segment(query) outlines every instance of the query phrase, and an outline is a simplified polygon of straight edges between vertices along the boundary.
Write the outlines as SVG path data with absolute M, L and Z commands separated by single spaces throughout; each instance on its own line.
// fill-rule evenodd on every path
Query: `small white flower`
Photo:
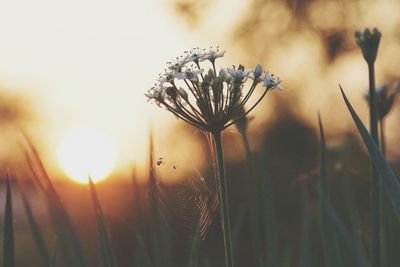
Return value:
M 233 79 L 233 80 L 237 82 L 241 82 L 246 78 L 247 78 L 250 73 L 250 71 L 248 70 L 244 70 L 244 67 L 240 65 L 238 69 L 232 68 L 227 68 L 227 70 L 229 74 Z
M 202 59 L 205 55 L 206 53 L 204 49 L 200 50 L 202 49 L 196 48 L 194 48 L 186 55 L 185 60 L 186 63 L 193 62 L 197 63 L 201 61 L 202 61 Z
M 217 48 L 218 49 L 214 50 L 211 48 L 208 52 L 203 55 L 200 60 L 201 61 L 209 60 L 209 61 L 213 62 L 218 58 L 223 57 L 225 53 L 225 51 L 221 51 Z
M 175 72 L 180 72 L 181 70 L 185 65 L 187 63 L 187 59 L 188 55 L 185 56 L 181 57 L 176 59 L 176 60 L 169 62 L 166 63 L 170 66 L 168 66 L 168 69 Z
M 171 71 L 167 71 L 162 75 L 161 75 L 159 79 L 156 80 L 162 85 L 165 83 L 169 83 L 172 84 L 174 80 L 176 73 L 177 72 Z
M 189 80 L 193 82 L 197 82 L 199 80 L 198 77 L 198 76 L 204 72 L 204 69 L 199 69 L 195 70 L 187 69 L 187 70 L 175 74 L 175 78 L 180 79 L 185 79 Z
M 276 79 L 273 74 L 271 74 L 268 72 L 266 72 L 265 76 L 261 78 L 260 78 L 263 83 L 263 86 L 267 88 L 268 89 L 283 89 L 278 85 L 283 81 L 278 78 Z
M 159 85 L 152 87 L 149 91 L 145 93 L 145 96 L 149 98 L 147 99 L 150 100 L 154 99 L 158 105 L 161 102 L 163 102 L 165 98 L 165 88 L 161 85 L 159 83 Z

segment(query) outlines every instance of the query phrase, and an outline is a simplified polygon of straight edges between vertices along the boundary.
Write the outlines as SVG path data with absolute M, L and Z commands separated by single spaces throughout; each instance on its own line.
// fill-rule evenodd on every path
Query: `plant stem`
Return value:
M 380 134 L 380 140 L 381 150 L 382 154 L 386 157 L 386 150 L 385 133 L 384 119 L 383 117 L 379 120 Z
M 259 209 L 259 195 L 260 185 L 258 180 L 255 175 L 254 168 L 253 156 L 251 150 L 246 130 L 240 132 L 239 130 L 245 150 L 247 169 L 248 181 L 246 185 L 247 192 L 248 206 L 249 217 L 251 230 L 249 231 L 251 232 L 252 248 L 254 260 L 254 264 L 258 264 L 255 266 L 264 266 L 262 257 L 259 256 L 262 255 L 260 235 L 261 227 L 260 228 Z
M 218 172 L 218 176 L 216 177 L 217 183 L 217 187 L 219 198 L 220 209 L 221 217 L 221 222 L 223 234 L 224 247 L 225 251 L 225 257 L 226 267 L 233 267 L 233 261 L 232 246 L 230 228 L 228 197 L 226 178 L 225 171 L 223 154 L 222 145 L 221 134 L 221 130 L 213 132 L 214 145 L 216 157 Z
M 372 248 L 371 259 L 372 267 L 380 267 L 380 244 L 381 240 L 380 231 L 380 178 L 377 170 L 371 162 L 371 176 L 372 184 L 371 182 L 372 204 L 372 220 L 371 224 L 372 230 Z M 374 63 L 368 63 L 369 77 L 369 96 L 370 118 L 370 133 L 377 146 L 379 147 L 378 124 L 378 113 L 376 96 L 375 83 L 375 78 Z

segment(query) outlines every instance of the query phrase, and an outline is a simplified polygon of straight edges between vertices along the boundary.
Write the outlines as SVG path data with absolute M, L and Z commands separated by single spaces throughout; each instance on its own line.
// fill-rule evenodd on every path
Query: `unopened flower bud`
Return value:
M 225 69 L 220 69 L 219 74 L 219 76 L 220 80 L 225 81 L 227 77 L 227 74 Z
M 262 66 L 259 64 L 258 64 L 255 69 L 254 72 L 254 76 L 255 80 L 262 75 L 262 70 L 263 72 Z
M 207 74 L 210 78 L 210 79 L 214 78 L 214 73 L 212 69 L 209 69 Z
M 182 98 L 187 101 L 188 99 L 188 95 L 186 91 L 182 88 L 180 86 L 179 91 L 179 93 Z
M 166 94 L 172 98 L 172 99 L 176 99 L 177 97 L 177 92 L 176 88 L 171 86 L 172 87 L 167 87 L 166 90 Z
M 368 64 L 371 64 L 375 62 L 380 41 L 381 37 L 381 35 L 380 31 L 376 28 L 375 27 L 371 33 L 370 29 L 366 28 L 363 32 L 359 31 L 355 31 L 355 37 L 356 41 L 360 48 L 361 48 L 364 59 L 366 60 Z

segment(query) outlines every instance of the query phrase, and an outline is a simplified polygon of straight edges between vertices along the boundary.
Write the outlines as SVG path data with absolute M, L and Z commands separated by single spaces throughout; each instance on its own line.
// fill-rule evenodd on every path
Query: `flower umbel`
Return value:
M 145 94 L 150 100 L 154 100 L 157 104 L 164 107 L 171 112 L 177 117 L 194 126 L 202 130 L 210 132 L 221 131 L 233 124 L 237 120 L 246 115 L 259 103 L 268 91 L 279 87 L 280 81 L 268 72 L 264 73 L 261 65 L 257 65 L 254 70 L 246 69 L 241 64 L 237 67 L 216 69 L 216 60 L 224 56 L 225 52 L 218 49 L 210 49 L 208 50 L 196 48 L 168 63 L 165 73 L 160 75 L 158 83 Z M 243 116 L 237 117 L 248 101 L 259 83 L 265 88 L 261 95 L 247 111 Z

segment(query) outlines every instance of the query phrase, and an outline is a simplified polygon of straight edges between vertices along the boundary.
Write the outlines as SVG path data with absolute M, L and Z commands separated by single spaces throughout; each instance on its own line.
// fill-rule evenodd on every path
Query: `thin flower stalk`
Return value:
M 228 186 L 225 171 L 221 133 L 225 129 L 244 117 L 259 104 L 268 91 L 279 88 L 281 81 L 268 72 L 264 72 L 261 65 L 257 65 L 254 70 L 248 69 L 241 65 L 237 67 L 217 69 L 216 60 L 224 56 L 225 52 L 218 49 L 202 49 L 196 48 L 184 53 L 184 55 L 168 63 L 165 73 L 160 75 L 158 81 L 145 95 L 159 106 L 169 111 L 178 118 L 195 127 L 211 134 L 213 141 L 213 146 L 215 154 L 215 161 L 217 174 L 216 181 L 219 199 L 224 245 L 226 267 L 233 267 L 233 260 L 228 201 Z M 262 92 L 245 113 L 240 113 L 253 95 L 259 83 L 263 86 Z
M 386 157 L 385 123 L 386 117 L 389 113 L 394 105 L 395 99 L 397 95 L 400 91 L 400 84 L 396 82 L 391 87 L 386 83 L 376 88 L 376 92 L 378 113 L 379 131 L 380 143 L 380 147 L 382 154 Z M 389 198 L 386 195 L 382 194 L 381 205 L 381 248 L 381 262 L 382 266 L 386 266 L 389 258 L 393 255 L 390 249 L 396 246 L 393 237 L 393 232 L 396 227 L 396 223 L 397 221 L 391 209 L 391 206 Z M 367 101 L 369 98 L 368 94 L 364 95 Z
M 364 58 L 368 66 L 369 80 L 369 93 L 370 123 L 370 135 L 379 147 L 378 121 L 379 115 L 375 86 L 375 62 L 381 37 L 381 34 L 377 28 L 371 30 L 367 28 L 363 32 L 359 31 L 355 31 L 355 38 L 357 43 L 361 49 Z M 376 168 L 371 162 L 371 184 L 372 204 L 371 233 L 371 267 L 381 267 L 381 261 L 380 252 L 381 246 L 381 228 L 380 223 L 381 219 L 380 202 L 381 189 L 380 182 L 380 178 Z
M 255 164 L 251 150 L 247 132 L 248 132 L 248 126 L 251 119 L 247 116 L 242 115 L 247 112 L 245 110 L 243 107 L 240 114 L 237 114 L 237 116 L 242 118 L 235 123 L 235 125 L 241 137 L 245 153 L 246 162 L 246 166 L 247 176 L 249 181 L 246 185 L 246 193 L 248 201 L 247 209 L 248 211 L 248 216 L 250 224 L 250 231 L 251 249 L 254 261 L 257 266 L 263 266 L 264 259 L 258 255 L 263 255 L 262 247 L 262 243 L 260 234 L 261 230 L 260 221 L 260 215 L 259 211 L 260 207 L 260 192 L 259 192 L 261 184 L 255 175 Z

